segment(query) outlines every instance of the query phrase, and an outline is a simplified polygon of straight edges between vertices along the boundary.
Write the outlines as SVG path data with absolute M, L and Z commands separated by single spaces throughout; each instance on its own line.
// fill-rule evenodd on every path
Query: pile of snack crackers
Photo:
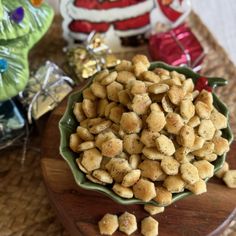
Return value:
M 182 192 L 186 189 L 195 194 L 206 192 L 206 184 L 204 180 L 214 175 L 214 166 L 212 162 L 229 150 L 229 144 L 227 139 L 223 138 L 221 130 L 227 127 L 227 118 L 214 107 L 212 93 L 203 89 L 202 91 L 194 90 L 194 84 L 191 78 L 187 78 L 175 71 L 171 72 L 161 68 L 157 68 L 152 71 L 148 70 L 150 63 L 144 55 L 137 55 L 130 61 L 123 60 L 113 71 L 104 70 L 96 74 L 91 85 L 83 91 L 83 99 L 74 105 L 74 114 L 79 123 L 75 133 L 70 135 L 70 148 L 79 155 L 76 161 L 80 170 L 85 173 L 87 178 L 91 181 L 111 188 L 118 195 L 123 198 L 136 198 L 146 202 L 153 200 L 163 206 L 171 204 L 172 200 L 172 194 Z M 103 226 L 104 222 L 114 221 L 116 225 L 115 230 L 119 227 L 117 216 L 112 216 L 108 219 L 103 219 L 99 222 L 100 232 L 109 235 L 112 231 L 106 231 Z M 150 224 L 157 224 L 154 228 L 158 228 L 158 224 L 152 217 L 142 221 L 142 235 L 157 235 L 145 233 L 145 227 Z M 146 205 L 146 210 L 152 214 L 161 212 L 165 208 Z M 120 228 L 122 232 L 122 219 L 132 217 L 125 212 L 119 219 Z M 133 226 L 132 230 L 138 229 Z

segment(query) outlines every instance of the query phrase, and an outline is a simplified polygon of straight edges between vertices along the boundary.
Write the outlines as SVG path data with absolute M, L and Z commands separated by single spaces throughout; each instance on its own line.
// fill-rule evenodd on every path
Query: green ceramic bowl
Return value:
M 94 183 L 90 181 L 86 178 L 84 173 L 78 168 L 75 160 L 78 155 L 72 151 L 69 147 L 69 138 L 71 133 L 74 133 L 78 124 L 73 114 L 73 104 L 82 100 L 82 92 L 78 92 L 71 95 L 70 96 L 68 101 L 67 108 L 62 118 L 59 123 L 60 135 L 61 135 L 60 146 L 60 152 L 62 156 L 68 164 L 74 176 L 76 182 L 80 187 L 85 189 L 90 190 L 98 191 L 106 195 L 115 201 L 121 204 L 143 204 L 147 203 L 135 198 L 129 199 L 125 199 L 115 194 L 109 186 L 104 186 Z M 185 67 L 172 67 L 164 63 L 160 62 L 153 62 L 150 67 L 150 71 L 158 67 L 166 69 L 170 71 L 174 70 L 185 75 L 187 78 L 192 78 L 194 82 L 201 76 L 195 73 L 190 69 Z M 214 102 L 214 106 L 223 114 L 228 118 L 228 110 L 225 104 L 213 93 Z M 221 78 L 215 78 L 211 77 L 213 78 L 208 78 L 209 84 L 213 87 L 222 86 L 227 84 L 227 81 Z M 222 130 L 223 136 L 225 138 L 231 143 L 233 139 L 232 131 L 229 126 L 226 129 Z M 226 154 L 225 154 L 217 158 L 217 160 L 213 162 L 216 171 L 222 166 L 225 160 Z M 192 193 L 186 190 L 184 192 L 178 193 L 173 194 L 173 202 L 183 198 L 191 194 Z M 150 204 L 159 205 L 155 201 L 151 201 Z

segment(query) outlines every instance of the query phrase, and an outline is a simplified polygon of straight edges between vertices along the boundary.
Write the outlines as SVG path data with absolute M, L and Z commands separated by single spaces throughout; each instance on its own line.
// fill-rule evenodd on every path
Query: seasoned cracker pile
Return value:
M 74 105 L 74 114 L 79 123 L 75 133 L 70 135 L 70 148 L 79 155 L 76 161 L 80 170 L 85 173 L 87 178 L 91 181 L 111 188 L 118 195 L 124 198 L 137 198 L 145 202 L 153 200 L 162 205 L 169 205 L 172 201 L 172 194 L 181 192 L 187 189 L 196 194 L 200 194 L 206 191 L 206 184 L 204 179 L 212 177 L 214 172 L 214 166 L 210 163 L 229 150 L 229 145 L 227 140 L 221 136 L 221 129 L 227 128 L 227 118 L 216 110 L 213 105 L 213 98 L 211 93 L 205 90 L 200 91 L 194 90 L 193 80 L 175 71 L 170 72 L 157 67 L 153 72 L 148 70 L 150 63 L 144 55 L 136 55 L 131 62 L 123 60 L 113 71 L 104 70 L 96 75 L 92 84 L 83 91 L 83 100 Z
M 113 235 L 116 231 L 117 229 L 127 235 L 131 235 L 133 233 L 138 229 L 135 215 L 132 214 L 128 212 L 124 212 L 119 218 L 115 215 L 107 213 L 103 217 L 98 223 L 99 230 L 101 235 Z M 157 236 L 158 234 L 158 228 L 159 224 L 155 219 L 150 216 L 145 218 L 144 218 L 141 223 L 141 234 L 145 236 Z

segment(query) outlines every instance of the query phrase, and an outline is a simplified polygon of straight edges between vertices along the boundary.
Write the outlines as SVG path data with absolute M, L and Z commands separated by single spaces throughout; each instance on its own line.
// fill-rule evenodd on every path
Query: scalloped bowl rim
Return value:
M 82 188 L 87 190 L 91 190 L 100 192 L 106 195 L 118 203 L 123 204 L 147 204 L 148 203 L 135 198 L 130 199 L 126 199 L 121 197 L 117 195 L 109 188 L 105 186 L 94 183 L 86 179 L 85 175 L 77 166 L 75 160 L 76 153 L 71 150 L 68 145 L 69 143 L 69 139 L 68 135 L 74 132 L 72 126 L 76 125 L 77 127 L 78 123 L 73 114 L 72 108 L 74 103 L 80 101 L 77 99 L 82 98 L 82 91 L 73 92 L 69 97 L 65 113 L 64 114 L 59 122 L 60 136 L 60 153 L 63 158 L 68 164 L 73 174 L 75 180 L 78 185 Z M 175 70 L 178 72 L 186 75 L 194 80 L 195 80 L 201 76 L 190 69 L 186 67 L 176 67 L 170 66 L 162 62 L 152 62 L 150 68 L 151 70 L 158 67 L 166 69 L 170 71 Z M 226 116 L 229 122 L 229 112 L 225 104 L 213 93 L 214 105 L 217 106 L 217 110 L 220 109 L 219 111 Z M 172 203 L 187 196 L 193 194 L 189 191 L 185 190 L 184 192 L 178 193 L 173 194 Z M 225 154 L 219 157 L 218 157 L 214 164 L 214 171 L 217 171 L 223 164 L 227 155 Z M 233 135 L 228 122 L 227 128 L 223 130 L 223 136 L 231 143 L 233 139 Z M 220 85 L 227 84 L 227 82 L 221 78 L 211 77 L 206 77 L 212 81 L 222 80 Z M 158 203 L 152 200 L 153 201 L 147 202 L 150 204 L 161 206 Z M 90 82 L 86 84 L 89 86 Z M 208 182 L 208 179 L 204 180 Z

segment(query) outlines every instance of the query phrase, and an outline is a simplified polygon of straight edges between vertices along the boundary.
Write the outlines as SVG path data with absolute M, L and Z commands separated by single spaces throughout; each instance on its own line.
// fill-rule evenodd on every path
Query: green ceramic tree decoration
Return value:
M 37 7 L 33 5 L 33 0 L 0 0 L 0 101 L 6 100 L 16 95 L 23 90 L 26 85 L 29 78 L 28 53 L 29 51 L 40 39 L 47 31 L 53 19 L 53 10 L 48 4 L 44 3 Z
M 3 13 L 2 5 L 2 1 L 0 0 L 0 21 L 1 21 Z

